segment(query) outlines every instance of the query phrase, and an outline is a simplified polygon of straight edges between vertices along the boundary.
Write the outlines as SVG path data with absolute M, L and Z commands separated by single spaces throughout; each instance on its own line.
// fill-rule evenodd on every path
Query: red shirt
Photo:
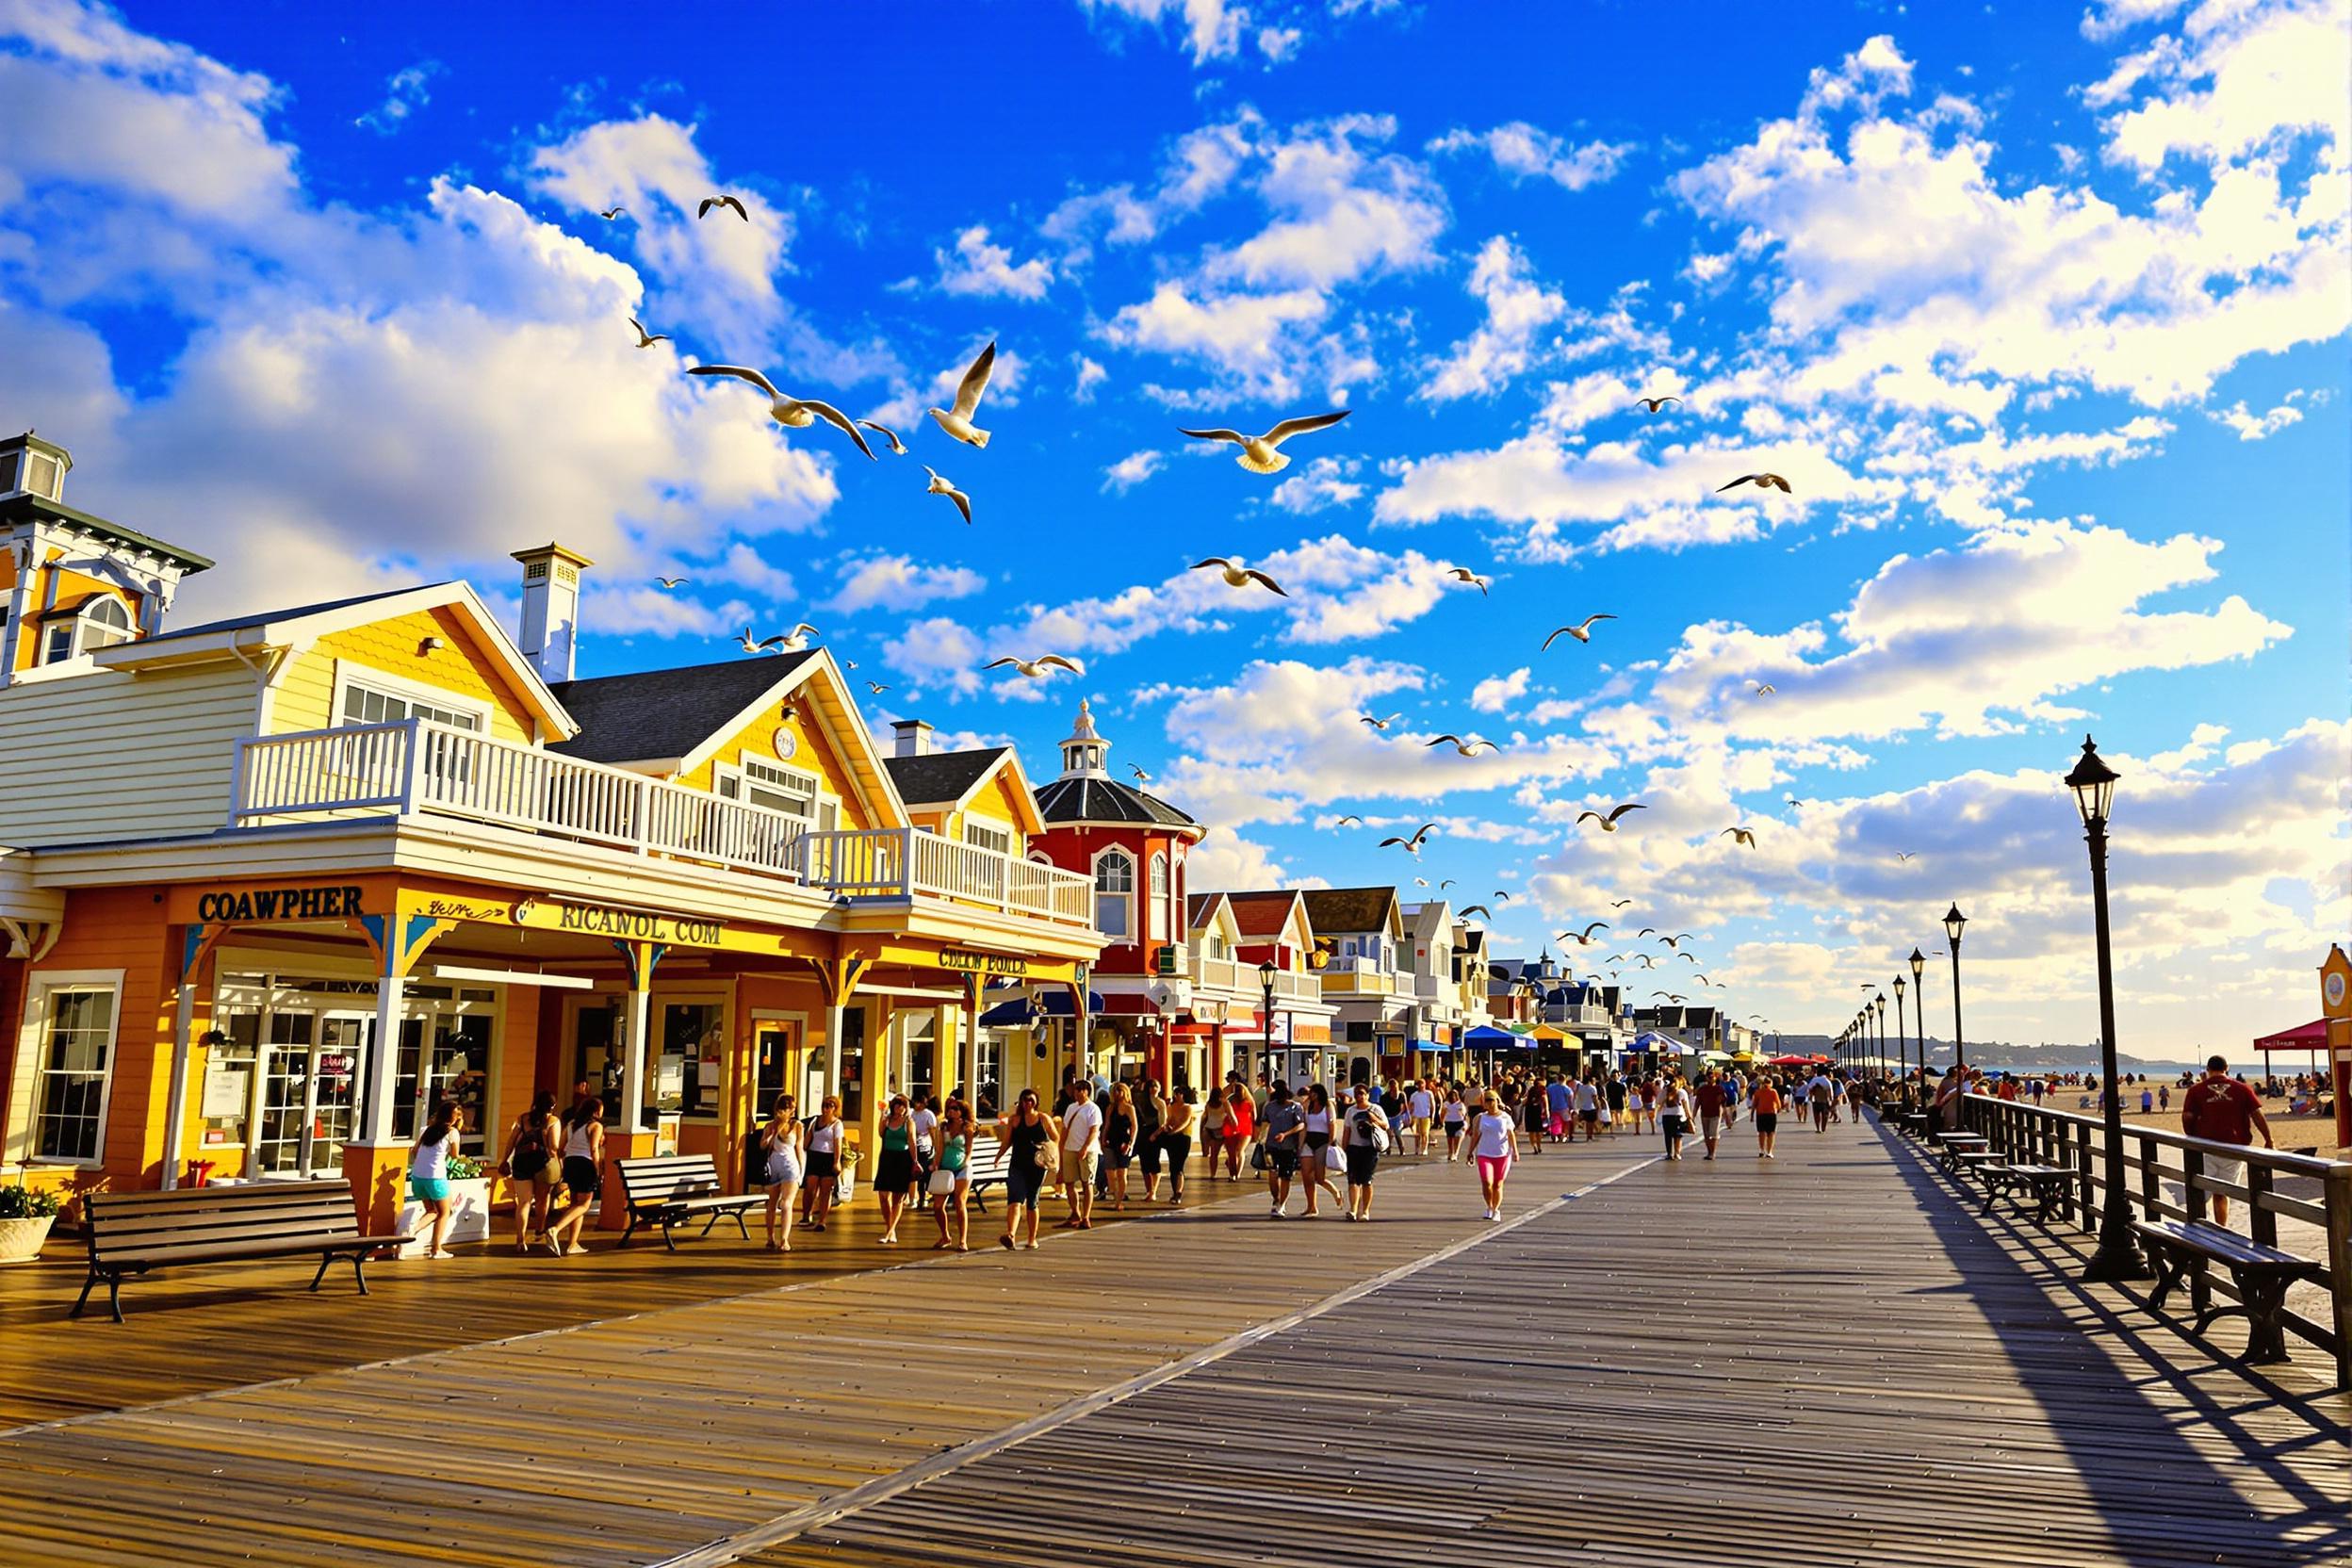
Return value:
M 2217 1142 L 2244 1145 L 2252 1141 L 2252 1118 L 2260 1105 L 2249 1087 L 2233 1079 L 2207 1077 L 2201 1078 L 2188 1089 L 2183 1101 L 2183 1126 L 2192 1135 Z
M 1693 1095 L 1698 1108 L 1703 1115 L 1720 1115 L 1723 1109 L 1725 1102 L 1725 1091 L 1719 1082 L 1705 1082 L 1698 1086 Z

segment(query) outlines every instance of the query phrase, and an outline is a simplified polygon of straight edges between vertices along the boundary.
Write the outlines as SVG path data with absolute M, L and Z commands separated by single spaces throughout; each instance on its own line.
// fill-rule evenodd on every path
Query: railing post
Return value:
M 646 856 L 651 853 L 652 804 L 654 796 L 654 780 L 639 777 L 629 784 L 629 795 L 633 843 L 636 855 Z
M 2275 1175 L 2268 1166 L 2250 1160 L 2246 1163 L 2246 1181 L 2248 1191 L 2245 1201 L 2248 1214 L 2250 1234 L 2258 1244 L 2275 1248 L 2278 1244 L 2277 1216 L 2262 1206 L 2262 1201 L 2272 1195 Z
M 2203 1174 L 2203 1158 L 2200 1151 L 2194 1148 L 2183 1148 L 2184 1207 L 2192 1223 L 2205 1221 L 2207 1210 L 2207 1194 L 2198 1184 Z
M 2338 1389 L 2352 1389 L 2352 1162 L 2332 1161 L 2323 1178 L 2327 1266 L 2336 1340 L 2335 1358 Z
M 399 731 L 403 753 L 400 773 L 399 813 L 405 818 L 416 813 L 423 762 L 422 720 L 413 717 L 401 723 Z M 379 1048 L 389 1050 L 389 1042 L 384 1042 Z
M 2151 1220 L 2161 1218 L 2161 1145 L 2142 1131 L 2137 1138 L 2141 1162 L 2141 1199 L 2144 1217 Z
M 2071 1122 L 2066 1124 L 2068 1139 L 2072 1146 L 2081 1196 L 2076 1217 L 2084 1231 L 2092 1229 L 2092 1217 L 2099 1212 L 2098 1194 L 2094 1182 L 2091 1146 L 2086 1124 Z

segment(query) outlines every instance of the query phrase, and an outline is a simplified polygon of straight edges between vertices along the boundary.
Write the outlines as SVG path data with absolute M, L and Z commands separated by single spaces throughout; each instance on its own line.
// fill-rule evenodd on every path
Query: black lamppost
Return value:
M 1274 995 L 1278 967 L 1269 957 L 1261 963 L 1258 972 L 1263 991 L 1262 1036 L 1266 1076 L 1270 1082 L 1275 1076 L 1273 1066 L 1274 1036 Z
M 2148 1273 L 2131 1229 L 2132 1214 L 2125 1177 L 2121 1100 L 2118 1087 L 2106 868 L 2108 817 L 2117 775 L 2099 759 L 2092 740 L 2086 735 L 2082 757 L 2065 781 L 2075 793 L 2089 845 L 2101 1039 L 2102 1118 L 2105 1174 L 2098 1245 L 2084 1270 L 2086 1281 L 2111 1282 L 2147 1278 Z
M 1895 1010 L 1898 1026 L 1898 1050 L 1896 1063 L 1901 1092 L 1901 1104 L 1905 1111 L 1911 1108 L 1913 1087 L 1910 1070 L 1908 1030 L 1903 1011 L 1906 982 L 1899 972 L 1893 982 L 1895 996 Z
M 1954 1064 L 1965 1068 L 1965 1049 L 1961 1012 L 1961 997 L 1959 972 L 1959 961 L 1962 932 L 1968 921 L 1954 902 L 1942 922 L 1947 934 L 1952 971 L 1954 1026 Z
M 1872 1004 L 1875 1019 L 1877 1044 L 1871 1076 L 1872 1085 L 1882 1082 L 1885 1060 L 1884 1046 L 1884 1029 L 1886 999 L 1883 990 L 1876 993 Z
M 1920 1076 L 1919 1089 L 1922 1102 L 1927 1101 L 1931 1093 L 1931 1074 L 1926 1056 L 1924 1023 L 1924 992 L 1923 972 L 1925 965 L 1925 956 L 1916 945 L 1908 960 L 1914 983 L 1914 1011 L 1918 1026 Z

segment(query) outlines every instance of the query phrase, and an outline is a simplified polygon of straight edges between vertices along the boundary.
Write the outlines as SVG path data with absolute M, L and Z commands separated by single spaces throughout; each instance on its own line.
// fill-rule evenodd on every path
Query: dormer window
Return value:
M 95 596 L 70 616 L 54 622 L 49 628 L 44 640 L 41 662 L 47 664 L 60 663 L 83 654 L 131 641 L 136 633 L 129 609 L 118 598 L 103 594 Z

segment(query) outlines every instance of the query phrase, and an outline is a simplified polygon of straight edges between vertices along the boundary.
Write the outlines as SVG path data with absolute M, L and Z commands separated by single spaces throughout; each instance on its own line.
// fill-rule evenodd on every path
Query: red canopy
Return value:
M 1819 1059 L 1811 1056 L 1791 1054 L 1775 1056 L 1769 1059 L 1768 1065 L 1784 1066 L 1814 1065 Z
M 2267 1053 L 2281 1051 L 2307 1052 L 2323 1050 L 2326 1045 L 2326 1021 L 2324 1018 L 2296 1027 L 2257 1038 L 2252 1042 L 2255 1049 Z

